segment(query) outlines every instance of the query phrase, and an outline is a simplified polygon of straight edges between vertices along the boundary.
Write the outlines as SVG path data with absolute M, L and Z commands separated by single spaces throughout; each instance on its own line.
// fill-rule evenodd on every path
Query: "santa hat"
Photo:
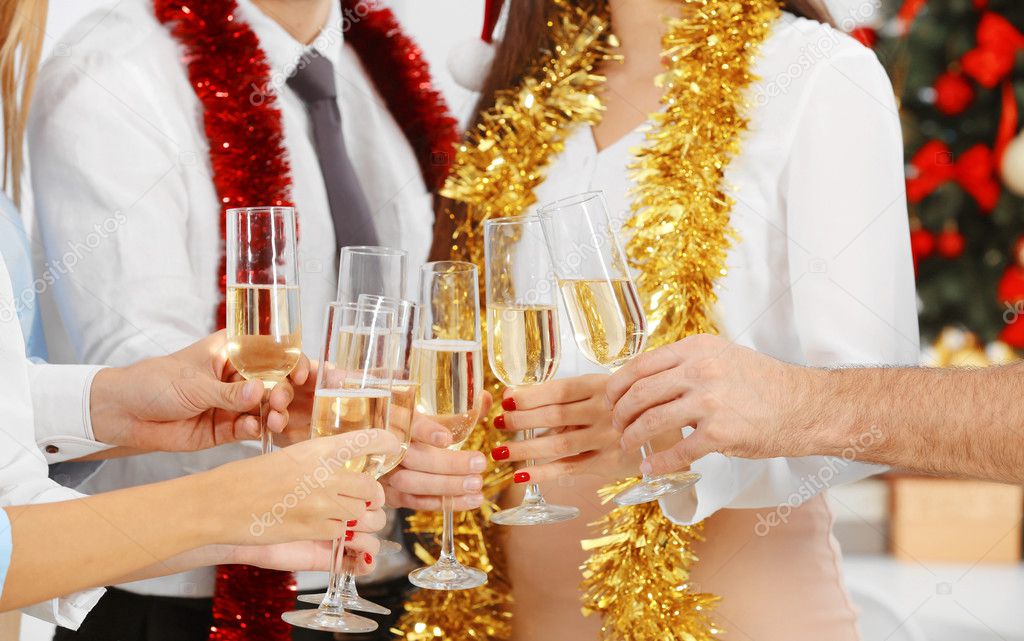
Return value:
M 447 66 L 456 83 L 467 89 L 478 92 L 482 89 L 483 83 L 491 68 L 495 55 L 494 32 L 504 4 L 503 0 L 485 0 L 484 19 L 483 27 L 479 38 L 462 42 L 454 46 L 448 55 Z

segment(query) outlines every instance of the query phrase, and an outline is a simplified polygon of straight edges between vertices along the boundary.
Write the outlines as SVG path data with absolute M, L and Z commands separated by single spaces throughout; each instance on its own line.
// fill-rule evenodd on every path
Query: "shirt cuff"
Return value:
M 93 588 L 66 596 L 22 608 L 23 613 L 70 630 L 78 630 L 83 621 L 104 594 L 106 589 L 100 588 Z
M 89 365 L 69 365 L 33 364 L 29 366 L 30 386 L 35 417 L 36 442 L 49 464 L 78 458 L 112 447 L 96 441 L 91 422 L 91 387 L 94 377 L 101 367 Z

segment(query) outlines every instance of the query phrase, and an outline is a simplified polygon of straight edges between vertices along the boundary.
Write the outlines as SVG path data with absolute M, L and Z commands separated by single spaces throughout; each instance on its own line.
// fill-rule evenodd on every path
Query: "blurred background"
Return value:
M 1018 109 L 1024 102 L 1024 2 L 1020 0 L 836 0 L 828 2 L 839 25 L 878 53 L 900 98 L 906 144 L 907 183 L 922 332 L 922 363 L 933 366 L 1007 363 L 1024 344 L 1024 143 Z M 856 604 L 861 608 L 864 641 L 1024 641 L 1024 571 L 1020 563 L 1023 495 L 1020 487 L 916 477 L 896 472 L 831 491 L 831 501 L 837 517 L 836 534 L 844 549 L 847 581 Z M 445 62 L 452 45 L 476 37 L 483 17 L 481 0 L 388 0 L 408 30 L 420 42 L 453 111 L 465 120 L 476 96 L 453 82 Z M 75 43 L 61 40 L 68 27 L 87 14 L 100 21 L 111 0 L 52 0 L 46 50 L 57 53 Z M 22 626 L 21 641 L 50 640 L 52 628 L 26 616 Z

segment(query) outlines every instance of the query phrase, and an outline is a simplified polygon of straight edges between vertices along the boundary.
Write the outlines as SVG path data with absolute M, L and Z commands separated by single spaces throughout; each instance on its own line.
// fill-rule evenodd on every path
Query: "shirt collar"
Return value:
M 317 37 L 309 46 L 296 40 L 276 21 L 259 8 L 250 0 L 237 0 L 239 15 L 250 27 L 258 38 L 274 77 L 288 78 L 294 73 L 302 55 L 311 49 L 315 49 L 318 53 L 326 58 L 337 68 L 340 64 L 344 40 L 345 20 L 341 11 L 340 2 L 332 1 L 330 12 L 327 22 Z

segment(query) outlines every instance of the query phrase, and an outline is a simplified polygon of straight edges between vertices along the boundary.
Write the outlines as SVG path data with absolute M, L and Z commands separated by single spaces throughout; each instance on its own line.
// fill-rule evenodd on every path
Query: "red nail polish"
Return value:
M 501 404 L 503 409 L 507 411 L 516 411 L 516 403 L 513 397 L 508 397 L 503 399 Z
M 491 453 L 492 459 L 496 461 L 505 459 L 509 458 L 510 453 L 508 446 L 500 446 L 493 449 Z
M 354 537 L 354 532 L 352 531 L 346 531 L 345 534 L 345 541 L 352 541 Z
M 357 524 L 357 520 L 350 520 L 346 522 L 346 526 L 350 528 L 355 527 Z
M 369 508 L 371 506 L 372 502 L 370 501 L 366 501 L 365 504 L 366 508 Z
M 493 423 L 495 428 L 500 429 L 505 429 L 505 417 L 503 413 L 494 418 Z
M 525 472 L 517 472 L 514 476 L 514 483 L 524 483 L 529 481 L 530 477 L 529 473 Z
M 364 559 L 367 565 L 368 565 L 372 564 L 373 560 L 373 556 L 369 553 L 365 553 L 364 555 Z

